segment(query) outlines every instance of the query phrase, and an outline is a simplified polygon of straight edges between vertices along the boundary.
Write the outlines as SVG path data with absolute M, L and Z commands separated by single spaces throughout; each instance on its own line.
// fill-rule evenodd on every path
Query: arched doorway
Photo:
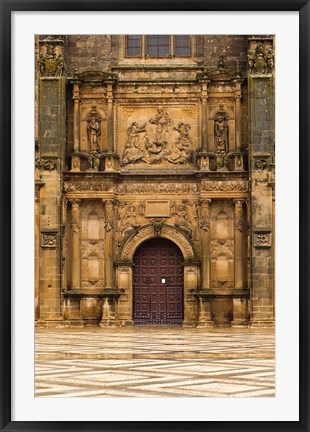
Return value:
M 165 238 L 153 238 L 142 243 L 135 252 L 133 260 L 134 264 L 133 269 L 133 319 L 135 324 L 164 324 L 168 325 L 175 324 L 180 324 L 183 322 L 184 310 L 183 301 L 184 281 L 183 256 L 181 251 L 177 245 L 171 241 Z

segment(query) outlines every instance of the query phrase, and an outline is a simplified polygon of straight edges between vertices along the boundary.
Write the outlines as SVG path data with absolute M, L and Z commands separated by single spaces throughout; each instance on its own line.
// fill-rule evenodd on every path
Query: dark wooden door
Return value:
M 135 324 L 181 324 L 183 320 L 183 256 L 179 248 L 174 243 L 169 240 L 161 238 L 156 238 L 145 242 L 138 248 L 134 256 L 133 279 L 133 317 Z

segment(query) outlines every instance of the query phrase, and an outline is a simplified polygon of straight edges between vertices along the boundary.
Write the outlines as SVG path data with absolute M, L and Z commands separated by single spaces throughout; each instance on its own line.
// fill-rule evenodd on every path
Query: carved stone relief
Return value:
M 126 184 L 120 184 L 117 189 L 117 193 L 166 193 L 170 194 L 175 193 L 177 194 L 182 193 L 199 193 L 199 185 L 192 183 L 160 183 L 156 184 L 146 183 L 136 183 L 132 184 L 128 183 Z
M 134 107 L 122 106 L 118 108 L 116 136 L 121 156 L 121 165 L 124 167 L 146 165 L 156 165 L 160 164 L 168 167 L 172 165 L 187 165 L 193 162 L 193 150 L 198 146 L 199 128 L 199 111 L 198 106 L 194 105 L 164 106 L 158 105 L 156 108 L 149 105 L 142 108 Z
M 144 241 L 153 237 L 154 233 L 153 227 L 149 225 L 141 229 L 135 236 L 128 239 L 121 251 L 120 260 L 124 262 L 131 262 L 135 251 L 140 244 Z M 195 255 L 192 247 L 189 241 L 184 235 L 179 232 L 175 230 L 175 228 L 164 225 L 161 230 L 161 236 L 165 238 L 169 239 L 178 245 L 182 252 L 184 257 L 184 260 L 189 262 L 194 260 Z
M 246 181 L 231 181 L 227 182 L 223 181 L 202 181 L 201 186 L 201 191 L 228 191 L 226 192 L 235 191 L 247 191 L 248 189 L 248 182 Z
M 43 232 L 45 233 L 41 233 L 41 247 L 44 248 L 55 248 L 58 246 L 57 237 L 57 232 Z
M 39 55 L 38 63 L 38 67 L 41 77 L 60 77 L 63 75 L 64 67 L 64 59 L 61 53 L 57 53 L 55 45 L 50 44 L 46 44 L 46 50 L 45 54 L 41 52 Z
M 258 75 L 271 74 L 274 68 L 274 56 L 273 45 L 272 40 L 249 40 L 249 48 L 247 56 L 248 62 L 248 68 L 250 73 L 254 75 Z
M 103 181 L 99 179 L 92 179 L 94 180 L 76 181 L 68 181 L 64 183 L 64 191 L 68 193 L 73 192 L 112 192 L 114 189 L 112 182 L 108 181 Z
M 267 248 L 271 247 L 271 233 L 269 232 L 258 232 L 254 233 L 254 247 L 257 248 Z

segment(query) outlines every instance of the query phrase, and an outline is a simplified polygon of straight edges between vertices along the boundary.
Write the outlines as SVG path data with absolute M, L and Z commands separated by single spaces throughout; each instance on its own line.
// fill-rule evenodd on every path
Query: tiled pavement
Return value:
M 112 329 L 91 328 L 79 329 L 36 329 L 36 397 L 177 397 L 274 397 L 275 390 L 274 331 L 267 329 L 195 329 L 134 327 L 136 328 Z

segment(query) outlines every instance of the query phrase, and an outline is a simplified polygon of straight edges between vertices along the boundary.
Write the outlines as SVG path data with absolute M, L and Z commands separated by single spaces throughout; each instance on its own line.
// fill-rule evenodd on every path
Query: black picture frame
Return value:
M 1 288 L 0 293 L 1 325 L 0 338 L 1 352 L 0 381 L 0 431 L 121 431 L 125 432 L 142 430 L 167 431 L 171 429 L 194 431 L 198 430 L 235 431 L 239 430 L 256 431 L 282 430 L 301 431 L 310 431 L 309 422 L 309 303 L 309 222 L 309 179 L 310 163 L 308 146 L 309 142 L 309 54 L 310 46 L 309 42 L 310 10 L 309 0 L 200 0 L 188 1 L 175 0 L 148 2 L 146 7 L 158 11 L 169 11 L 177 9 L 183 11 L 298 11 L 300 28 L 299 33 L 300 101 L 299 146 L 300 150 L 299 171 L 300 193 L 299 264 L 300 299 L 299 308 L 300 343 L 299 384 L 299 421 L 293 422 L 278 421 L 228 422 L 165 422 L 161 421 L 155 422 L 102 422 L 94 421 L 78 422 L 74 421 L 36 422 L 11 421 L 11 242 L 11 140 L 11 15 L 13 11 L 135 11 L 146 10 L 145 0 L 94 0 L 90 1 L 80 0 L 68 1 L 22 0 L 18 1 L 0 0 L 1 26 L 1 71 L 0 94 L 1 107 L 0 126 L 1 134 L 0 157 L 1 168 L 0 239 L 1 243 L 0 254 L 0 262 Z M 297 227 L 288 227 L 289 230 Z

